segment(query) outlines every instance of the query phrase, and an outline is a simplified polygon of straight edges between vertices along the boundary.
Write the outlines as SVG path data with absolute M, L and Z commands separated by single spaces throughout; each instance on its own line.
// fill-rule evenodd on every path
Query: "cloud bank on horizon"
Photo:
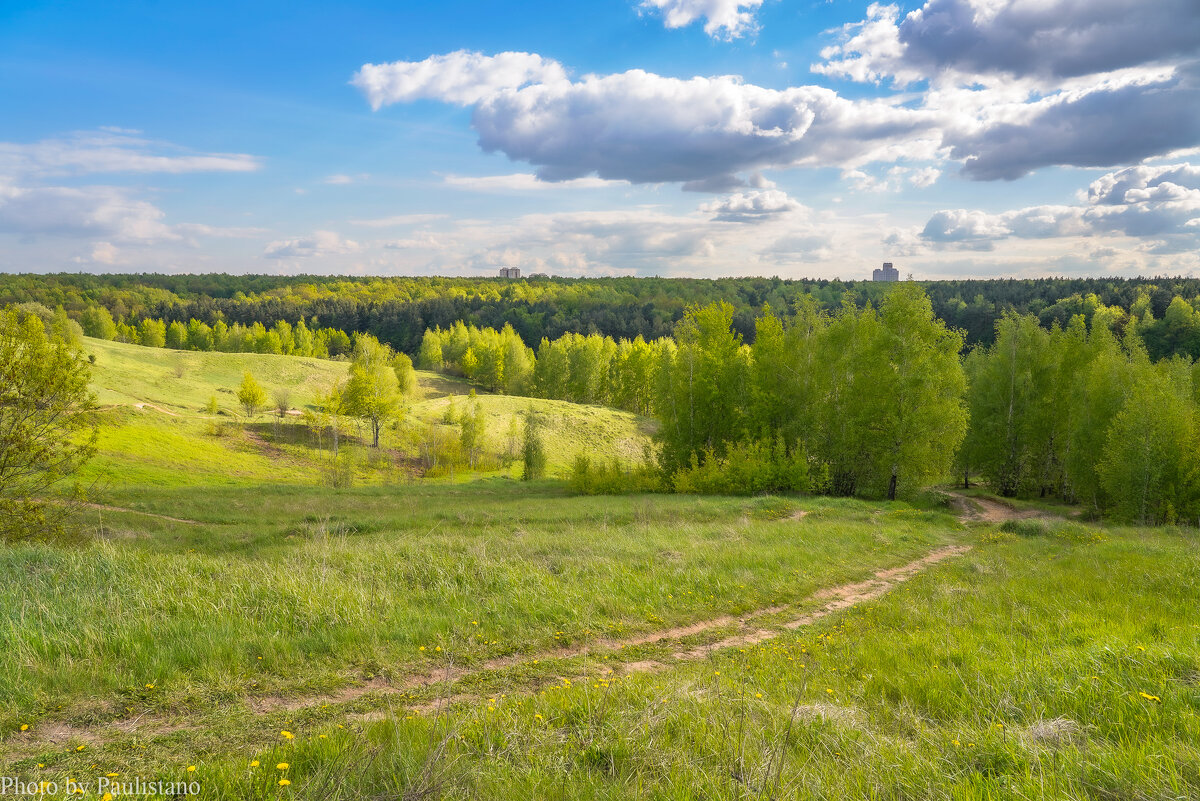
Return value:
M 741 61 L 756 72 L 754 79 L 721 68 L 705 72 L 649 50 L 655 65 L 604 69 L 605 60 L 581 47 L 576 61 L 529 50 L 452 49 L 413 59 L 362 63 L 349 79 L 378 129 L 403 125 L 407 144 L 452 141 L 440 156 L 454 168 L 443 172 L 407 162 L 382 134 L 362 171 L 334 163 L 314 165 L 322 177 L 290 190 L 294 197 L 358 192 L 354 214 L 339 212 L 335 198 L 311 213 L 250 226 L 175 221 L 145 186 L 92 181 L 97 175 L 264 176 L 274 168 L 272 154 L 194 151 L 122 129 L 86 131 L 0 146 L 0 233 L 36 243 L 77 241 L 74 264 L 146 270 L 157 252 L 177 266 L 214 243 L 239 254 L 244 271 L 481 273 L 506 263 L 557 274 L 764 274 L 860 277 L 877 261 L 897 259 L 918 276 L 1025 274 L 1200 273 L 1200 168 L 1187 160 L 1200 154 L 1200 3 L 1182 0 L 929 0 L 906 11 L 898 4 L 871 3 L 851 17 L 805 34 L 821 43 L 801 81 L 782 56 L 788 25 L 801 30 L 806 11 L 785 0 L 646 0 L 624 11 L 669 53 L 673 38 L 699 34 L 722 66 Z M 381 238 L 347 237 L 368 217 Z M 389 182 L 419 189 L 401 200 L 382 190 Z M 567 41 L 549 39 L 553 51 L 573 52 Z

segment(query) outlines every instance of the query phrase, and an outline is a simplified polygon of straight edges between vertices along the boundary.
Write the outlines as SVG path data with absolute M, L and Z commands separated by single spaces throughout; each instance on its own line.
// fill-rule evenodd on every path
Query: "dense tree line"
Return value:
M 457 322 L 499 330 L 509 324 L 529 348 L 571 332 L 650 341 L 670 336 L 688 308 L 723 301 L 734 307 L 732 326 L 749 345 L 754 343 L 755 321 L 765 306 L 787 314 L 801 297 L 810 297 L 826 312 L 836 312 L 848 301 L 860 309 L 879 304 L 888 286 L 869 282 L 766 278 L 687 279 L 641 278 L 574 279 L 535 277 L 528 280 L 409 277 L 359 279 L 311 276 L 155 275 L 0 275 L 0 303 L 37 302 L 51 308 L 61 306 L 76 320 L 91 306 L 103 306 L 115 319 L 126 318 L 132 326 L 147 317 L 187 325 L 192 318 L 214 327 L 218 320 L 249 327 L 258 322 L 270 330 L 277 322 L 305 320 L 310 327 L 369 333 L 398 350 L 415 355 L 427 328 L 448 329 Z M 1200 281 L 1193 279 L 1063 279 L 977 280 L 922 282 L 937 317 L 965 334 L 965 345 L 993 343 L 996 323 L 1008 312 L 1034 315 L 1043 327 L 1064 326 L 1079 313 L 1088 325 L 1098 309 L 1118 309 L 1117 329 L 1135 317 L 1148 329 L 1140 332 L 1153 359 L 1178 354 L 1200 359 L 1200 327 L 1194 317 L 1200 302 Z
M 1089 329 L 1082 316 L 1073 317 L 1064 328 L 1043 329 L 1034 316 L 1010 314 L 998 324 L 995 344 L 973 350 L 964 360 L 969 379 L 970 430 L 958 459 L 964 482 L 977 473 L 1003 495 L 1058 497 L 1128 521 L 1146 523 L 1196 520 L 1200 511 L 1200 365 L 1183 356 L 1153 360 L 1139 331 L 1155 329 L 1136 320 L 1119 340 L 1106 320 L 1096 316 Z
M 146 317 L 134 324 L 123 319 L 115 320 L 104 306 L 89 306 L 79 315 L 79 325 L 83 335 L 145 346 L 183 350 L 258 353 L 324 358 L 334 358 L 347 355 L 353 350 L 354 338 L 340 330 L 326 327 L 310 329 L 302 318 L 292 325 L 285 320 L 277 320 L 269 329 L 259 321 L 244 327 L 240 322 L 229 325 L 219 317 L 213 326 L 192 317 L 185 322 Z
M 499 331 L 489 328 L 480 329 L 460 322 L 445 330 L 435 328 L 426 332 L 419 349 L 418 365 L 424 369 L 446 371 L 476 381 L 489 390 L 620 408 L 645 416 L 651 411 L 657 376 L 663 353 L 672 345 L 666 339 L 648 343 L 640 337 L 616 341 L 607 336 L 566 334 L 554 340 L 543 338 L 536 353 L 507 325 Z
M 542 342 L 534 356 L 510 327 L 499 331 L 462 325 L 428 331 L 421 348 L 422 367 L 458 372 L 501 391 L 615 406 L 659 419 L 657 468 L 665 485 L 686 492 L 751 492 L 793 490 L 892 498 L 958 472 L 962 482 L 980 476 L 1003 495 L 1057 497 L 1124 520 L 1149 523 L 1195 520 L 1200 513 L 1200 364 L 1183 355 L 1155 359 L 1148 343 L 1164 331 L 1187 331 L 1197 316 L 1187 303 L 1175 298 L 1160 319 L 1142 296 L 1129 320 L 1120 308 L 1098 304 L 1046 329 L 1037 315 L 1009 312 L 996 324 L 993 344 L 963 350 L 963 335 L 935 317 L 930 299 L 918 285 L 908 282 L 891 288 L 878 305 L 861 308 L 850 302 L 830 313 L 813 297 L 800 298 L 790 315 L 776 316 L 769 306 L 755 322 L 752 345 L 736 330 L 734 306 L 723 302 L 689 309 L 671 338 L 650 342 L 570 334 Z M 645 487 L 645 475 L 627 466 L 594 465 L 582 459 L 572 481 L 586 491 L 626 484 Z M 506 374 L 505 353 L 519 353 L 519 370 Z

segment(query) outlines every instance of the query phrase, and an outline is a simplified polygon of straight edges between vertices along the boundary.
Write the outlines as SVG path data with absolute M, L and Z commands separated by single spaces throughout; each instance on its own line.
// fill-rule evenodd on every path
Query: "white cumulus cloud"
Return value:
M 362 91 L 375 111 L 388 104 L 425 99 L 437 100 L 467 106 L 502 91 L 515 89 L 529 84 L 564 81 L 567 75 L 559 63 L 535 54 L 520 52 L 504 52 L 491 56 L 459 49 L 449 54 L 433 56 L 418 62 L 400 61 L 383 64 L 365 64 L 350 82 Z
M 664 26 L 670 30 L 688 26 L 700 19 L 704 19 L 704 31 L 710 36 L 731 39 L 753 32 L 755 28 L 754 12 L 761 6 L 763 0 L 643 0 L 640 8 L 657 12 L 662 16 Z
M 774 189 L 735 193 L 706 204 L 701 205 L 700 211 L 712 215 L 714 220 L 732 222 L 755 222 L 789 212 L 799 211 L 804 207 L 781 190 Z

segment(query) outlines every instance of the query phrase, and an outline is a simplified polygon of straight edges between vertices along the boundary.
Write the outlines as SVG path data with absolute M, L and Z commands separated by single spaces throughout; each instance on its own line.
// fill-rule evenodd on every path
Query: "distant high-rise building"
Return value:
M 899 281 L 899 272 L 893 267 L 893 263 L 887 262 L 883 264 L 882 269 L 874 269 L 872 275 L 872 281 L 881 282 L 895 282 Z
M 503 267 L 499 269 L 499 275 L 500 277 L 517 279 L 521 277 L 520 271 L 520 267 Z

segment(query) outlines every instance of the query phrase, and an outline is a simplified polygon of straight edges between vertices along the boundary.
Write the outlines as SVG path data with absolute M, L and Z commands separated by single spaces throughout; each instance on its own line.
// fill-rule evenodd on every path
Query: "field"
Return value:
M 1200 798 L 1200 559 L 1195 528 L 1134 529 L 1081 521 L 1054 507 L 1007 508 L 981 494 L 892 503 L 798 497 L 572 496 L 559 478 L 520 483 L 513 467 L 418 480 L 403 468 L 405 433 L 439 425 L 450 399 L 465 406 L 466 384 L 424 373 L 404 423 L 386 433 L 381 457 L 358 441 L 355 482 L 338 489 L 321 480 L 330 455 L 297 419 L 239 421 L 231 394 L 248 369 L 267 387 L 289 386 L 297 411 L 346 371 L 344 363 L 222 354 L 177 354 L 89 340 L 103 422 L 100 454 L 88 469 L 95 503 L 81 511 L 82 542 L 9 544 L 0 551 L 0 776 L 84 785 L 86 798 L 102 797 L 100 781 L 197 782 L 201 798 L 946 798 Z M 607 409 L 533 400 L 550 420 L 552 475 L 561 475 L 577 453 L 634 459 L 651 432 L 648 421 Z M 509 421 L 530 399 L 481 395 L 491 450 L 503 450 Z M 203 410 L 216 394 L 222 414 Z

